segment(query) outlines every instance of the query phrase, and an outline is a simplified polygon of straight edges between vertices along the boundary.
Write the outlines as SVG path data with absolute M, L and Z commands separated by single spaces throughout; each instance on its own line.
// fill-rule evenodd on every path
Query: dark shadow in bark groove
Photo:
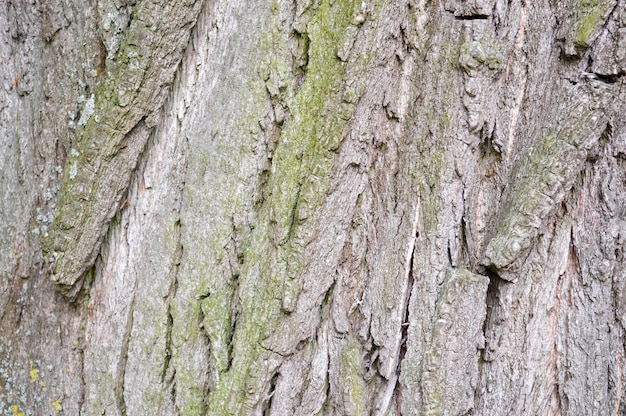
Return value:
M 233 311 L 232 322 L 230 334 L 230 339 L 228 340 L 227 349 L 228 360 L 225 372 L 229 372 L 232 368 L 234 355 L 233 353 L 234 347 L 234 335 L 236 332 L 238 321 L 238 313 L 235 311 Z
M 414 284 L 414 279 L 413 272 L 415 253 L 415 248 L 414 246 L 409 265 L 409 270 L 407 282 L 407 292 L 403 307 L 403 313 L 401 327 L 401 337 L 396 370 L 396 375 L 399 377 L 401 373 L 401 365 L 406 355 L 407 347 L 406 343 L 408 338 L 409 318 L 409 311 L 410 301 Z M 394 394 L 398 394 L 397 390 L 398 386 L 397 383 L 394 389 Z
M 270 416 L 272 407 L 272 403 L 275 392 L 278 379 L 280 375 L 280 373 L 278 372 L 272 376 L 270 383 L 270 389 L 267 398 L 263 407 L 263 416 Z
M 497 350 L 497 346 L 492 347 L 491 343 L 497 341 L 490 338 L 490 332 L 495 332 L 493 327 L 497 327 L 499 322 L 501 321 L 501 318 L 497 316 L 499 311 L 500 287 L 502 285 L 511 284 L 511 283 L 501 278 L 496 271 L 485 269 L 483 273 L 479 273 L 489 277 L 489 282 L 487 290 L 486 303 L 486 313 L 483 325 L 483 331 L 485 342 L 484 348 L 481 352 L 481 357 L 486 363 L 494 360 L 493 354 Z M 479 378 L 482 378 L 483 365 L 479 365 Z
M 168 305 L 167 318 L 167 328 L 165 336 L 165 357 L 162 371 L 161 376 L 161 382 L 165 384 L 168 371 L 170 369 L 170 365 L 172 356 L 172 350 L 171 352 L 172 344 L 172 339 L 171 334 L 174 323 L 173 318 L 171 311 L 171 307 Z
M 477 15 L 457 16 L 453 17 L 457 20 L 465 21 L 472 20 L 488 20 L 490 16 L 483 14 L 477 14 Z
M 169 275 L 170 287 L 167 296 L 167 327 L 165 335 L 165 358 L 161 377 L 161 381 L 164 385 L 171 384 L 171 403 L 175 406 L 176 402 L 175 369 L 171 362 L 172 356 L 172 332 L 174 325 L 174 318 L 172 312 L 172 301 L 176 296 L 178 288 L 178 274 L 184 249 L 181 239 L 181 221 L 179 216 L 174 223 L 176 236 L 176 244 L 175 259 L 170 269 Z M 177 209 L 180 216 L 180 204 Z
M 211 356 L 211 351 L 212 347 L 210 338 L 209 334 L 204 326 L 205 319 L 205 315 L 201 307 L 199 309 L 198 320 L 197 325 L 199 329 L 199 339 L 201 339 L 204 347 L 206 347 L 205 354 L 205 363 L 212 363 Z M 207 376 L 203 385 L 202 390 L 204 394 L 204 399 L 202 403 L 202 410 L 200 414 L 206 414 L 208 406 L 207 399 L 209 395 L 211 388 L 211 383 Z M 207 372 L 211 372 L 210 367 L 204 369 Z M 205 296 L 208 298 L 210 295 Z

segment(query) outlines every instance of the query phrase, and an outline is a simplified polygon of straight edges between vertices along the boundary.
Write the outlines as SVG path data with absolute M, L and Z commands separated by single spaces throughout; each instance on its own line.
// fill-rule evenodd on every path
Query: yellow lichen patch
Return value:
M 52 403 L 52 407 L 56 415 L 60 413 L 62 409 L 62 405 L 60 401 L 61 400 L 57 400 L 53 402 Z
M 73 343 L 74 346 L 78 346 L 79 342 L 78 340 L 74 340 Z
M 11 409 L 14 416 L 24 416 L 24 413 L 19 411 L 19 407 L 17 405 L 13 405 Z
M 35 383 L 39 378 L 39 369 L 37 368 L 32 368 L 29 373 L 31 383 Z

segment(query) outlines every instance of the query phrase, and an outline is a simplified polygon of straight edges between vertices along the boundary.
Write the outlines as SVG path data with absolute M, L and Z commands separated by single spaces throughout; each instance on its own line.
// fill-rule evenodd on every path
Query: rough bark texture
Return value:
M 171 2 L 152 0 L 0 0 L 0 331 L 0 415 L 96 415 L 432 415 L 625 415 L 626 208 L 626 2 L 611 0 L 571 0 L 566 2 L 483 0 L 432 2 L 424 0 L 191 0 Z

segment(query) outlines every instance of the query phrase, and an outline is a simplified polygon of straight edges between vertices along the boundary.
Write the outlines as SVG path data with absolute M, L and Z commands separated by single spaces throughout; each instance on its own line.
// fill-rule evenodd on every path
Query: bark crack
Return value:
M 272 376 L 270 383 L 270 387 L 268 395 L 267 395 L 263 410 L 263 416 L 270 416 L 271 412 L 273 399 L 276 389 L 277 382 L 280 375 L 280 373 L 278 372 Z
M 167 321 L 167 326 L 165 338 L 165 355 L 163 367 L 161 375 L 161 382 L 165 384 L 168 371 L 170 369 L 171 357 L 172 357 L 171 350 L 172 339 L 171 335 L 173 324 L 173 318 L 170 307 L 168 304 Z
M 117 365 L 114 389 L 116 404 L 119 412 L 122 416 L 126 416 L 126 411 L 127 407 L 124 396 L 125 384 L 124 378 L 128 359 L 128 354 L 133 324 L 135 306 L 136 298 L 137 282 L 136 280 L 132 290 L 133 297 L 129 306 L 129 311 L 120 353 L 120 358 Z
M 454 16 L 455 20 L 459 20 L 463 21 L 468 20 L 487 20 L 489 19 L 489 15 L 483 14 L 478 14 L 474 15 Z
M 176 246 L 175 258 L 169 273 L 170 287 L 168 292 L 166 301 L 167 305 L 167 318 L 165 340 L 165 355 L 163 368 L 161 376 L 161 383 L 173 382 L 175 369 L 171 366 L 172 350 L 172 332 L 174 324 L 174 321 L 171 304 L 176 295 L 178 287 L 178 273 L 181 262 L 183 250 L 183 247 L 181 239 L 181 227 L 180 216 L 175 223 L 177 241 Z M 180 204 L 177 209 L 180 215 Z M 167 375 L 169 371 L 171 374 Z
M 86 384 L 85 375 L 85 358 L 84 349 L 80 347 L 79 352 L 80 358 L 78 362 L 80 366 L 78 370 L 79 375 L 80 379 L 80 386 L 82 386 L 79 392 L 79 396 L 77 402 L 77 406 L 80 410 L 79 414 L 85 414 L 83 406 L 84 406 L 86 402 L 85 397 L 85 388 Z M 83 329 L 82 339 L 84 340 L 84 327 Z
M 178 276 L 184 252 L 184 248 L 182 240 L 182 223 L 181 218 L 182 198 L 178 198 L 178 202 L 176 208 L 174 224 L 175 234 L 175 251 L 168 275 L 170 286 L 166 296 L 167 316 L 165 338 L 163 367 L 161 375 L 161 382 L 164 388 L 169 394 L 169 400 L 170 404 L 175 411 L 174 414 L 180 415 L 180 410 L 177 404 L 177 399 L 176 368 L 172 360 L 173 354 L 173 344 L 172 333 L 174 326 L 174 316 L 172 312 L 172 303 L 177 294 L 178 288 Z M 188 169 L 189 161 L 187 155 L 190 148 L 188 135 L 183 135 L 178 143 L 177 147 L 180 147 L 181 154 L 180 177 L 178 184 L 180 193 L 184 186 L 184 176 Z M 180 120 L 178 117 L 177 121 L 180 129 Z
M 401 338 L 400 347 L 396 371 L 398 375 L 401 373 L 401 365 L 404 358 L 406 354 L 406 342 L 408 337 L 409 317 L 409 310 L 411 294 L 413 287 L 414 283 L 414 279 L 412 270 L 414 261 L 414 254 L 412 254 L 410 262 L 410 269 L 407 284 L 407 295 L 403 307 L 403 318 L 401 326 Z M 416 251 L 414 249 L 413 253 Z
M 419 228 L 421 213 L 421 194 L 418 194 L 413 223 L 412 232 L 407 251 L 405 277 L 406 275 L 406 286 L 403 297 L 401 313 L 400 335 L 397 347 L 396 366 L 395 370 L 388 381 L 386 387 L 384 394 L 381 400 L 381 405 L 376 414 L 380 416 L 385 415 L 394 396 L 399 398 L 399 387 L 398 382 L 401 372 L 402 363 L 406 355 L 407 349 L 408 331 L 410 324 L 410 303 L 414 282 L 413 270 L 416 247 L 416 243 L 419 236 Z

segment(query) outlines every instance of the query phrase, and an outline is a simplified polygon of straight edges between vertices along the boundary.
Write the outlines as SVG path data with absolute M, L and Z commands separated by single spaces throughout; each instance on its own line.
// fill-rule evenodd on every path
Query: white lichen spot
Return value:
M 77 174 L 77 166 L 76 162 L 74 162 L 71 167 L 69 172 L 69 176 L 71 180 L 75 179 L 75 178 Z
M 89 98 L 89 99 L 86 100 L 82 110 L 80 120 L 78 121 L 78 125 L 81 126 L 85 126 L 87 123 L 89 119 L 93 114 L 95 110 L 95 97 L 93 93 Z
M 103 21 L 102 27 L 104 30 L 105 31 L 110 31 L 111 27 L 111 23 L 115 22 L 114 21 L 114 17 L 112 13 L 107 13 L 104 18 Z
M 115 56 L 116 53 L 119 49 L 119 41 L 114 37 L 111 41 L 109 54 L 108 52 L 107 57 L 107 59 L 112 60 L 116 57 Z
M 39 223 L 43 223 L 45 224 L 48 218 L 41 210 L 40 208 L 37 208 L 37 212 L 36 221 Z
M 74 157 L 78 157 L 79 156 L 79 152 L 74 148 L 73 147 L 70 151 L 70 156 Z

